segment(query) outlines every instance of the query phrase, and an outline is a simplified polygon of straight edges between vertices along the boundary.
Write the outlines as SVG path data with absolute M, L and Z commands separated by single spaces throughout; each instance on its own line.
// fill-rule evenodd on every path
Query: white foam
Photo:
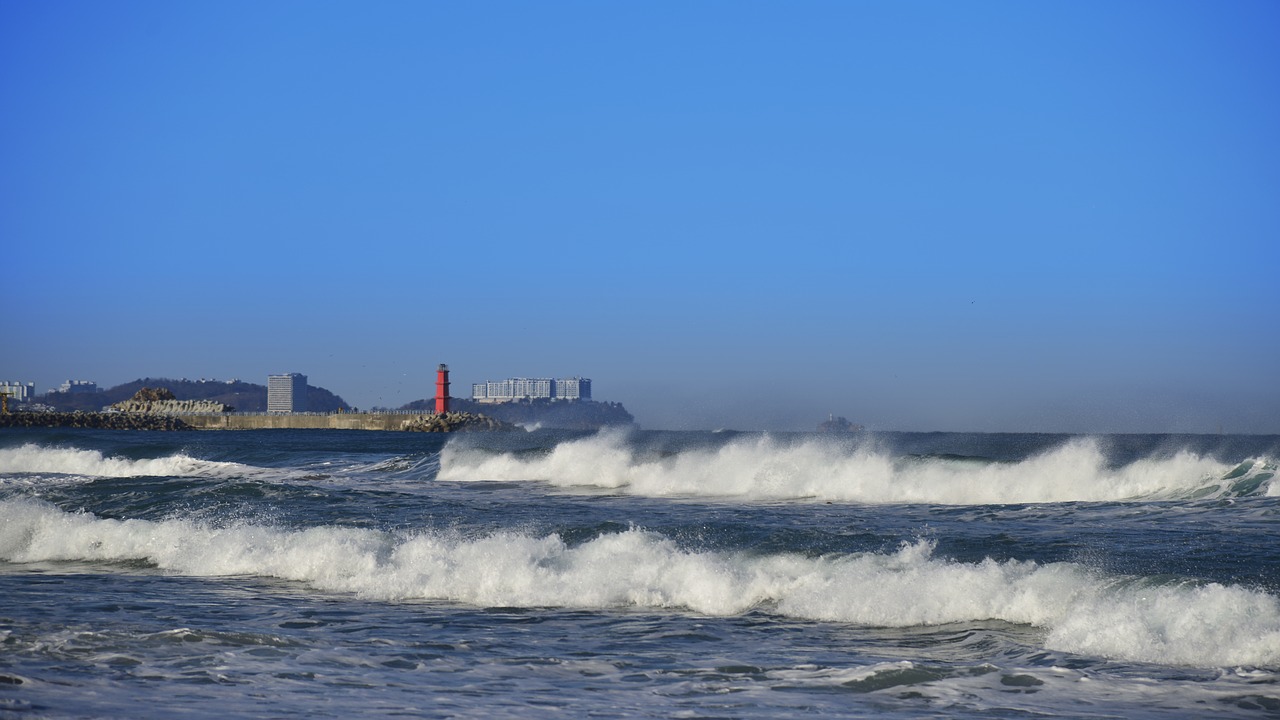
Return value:
M 154 459 L 133 459 L 105 456 L 98 451 L 69 448 L 45 447 L 33 444 L 27 444 L 20 447 L 0 449 L 0 474 L 28 473 L 70 475 L 86 477 L 137 477 L 141 476 L 220 477 L 243 474 L 254 469 L 240 464 L 196 459 L 181 453 Z
M 767 435 L 736 440 L 714 449 L 687 450 L 670 457 L 650 459 L 639 456 L 623 432 L 605 433 L 557 445 L 548 455 L 531 457 L 511 454 L 489 454 L 451 443 L 443 449 L 439 479 L 451 481 L 542 481 L 563 487 L 593 487 L 652 497 L 689 496 L 769 501 L 795 499 L 877 503 L 994 504 L 1082 501 L 1113 501 L 1137 498 L 1185 497 L 1194 493 L 1226 493 L 1228 484 L 1220 479 L 1232 466 L 1187 451 L 1139 460 L 1119 468 L 1110 468 L 1096 439 L 1078 439 L 1015 464 L 933 458 L 896 458 L 869 448 L 853 449 L 819 441 L 783 443 Z M 1265 464 L 1257 462 L 1256 474 L 1266 471 Z
M 1070 652 L 1166 664 L 1231 666 L 1240 665 L 1275 667 L 1280 661 L 1280 602 L 1276 597 L 1237 586 L 1183 584 L 1156 586 L 1115 582 L 1096 591 L 1081 596 L 1070 612 L 1054 623 L 1046 643 L 1051 647 Z
M 186 520 L 108 520 L 81 513 L 66 513 L 42 501 L 0 501 L 0 560 L 15 563 L 46 561 L 144 561 L 169 571 L 196 576 L 250 575 L 299 581 L 322 591 L 351 593 L 376 600 L 431 600 L 494 607 L 642 608 L 687 610 L 710 615 L 733 615 L 760 608 L 798 619 L 899 627 L 996 619 L 1045 628 L 1048 648 L 1111 658 L 1181 665 L 1280 667 L 1280 601 L 1273 595 L 1237 586 L 1152 583 L 1101 575 L 1069 562 L 1045 565 L 1023 561 L 961 563 L 935 558 L 930 542 L 911 543 L 890 554 L 867 553 L 815 558 L 786 554 L 763 556 L 685 550 L 658 534 L 633 529 L 569 547 L 560 537 L 506 533 L 470 538 L 444 533 L 396 535 L 371 530 L 334 527 L 289 530 L 246 524 L 218 527 Z

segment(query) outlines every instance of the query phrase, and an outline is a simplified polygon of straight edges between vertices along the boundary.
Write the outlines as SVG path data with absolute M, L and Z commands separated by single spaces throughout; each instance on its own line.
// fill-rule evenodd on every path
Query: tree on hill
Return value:
M 109 405 L 130 399 L 144 387 L 169 390 L 177 400 L 209 400 L 231 406 L 242 412 L 265 412 L 267 408 L 267 389 L 264 385 L 242 382 L 176 380 L 161 378 L 143 378 L 94 393 L 81 394 L 54 392 L 35 398 L 35 402 L 42 403 L 64 412 L 96 412 Z M 351 409 L 342 398 L 323 388 L 308 386 L 307 400 L 308 412 L 334 412 Z

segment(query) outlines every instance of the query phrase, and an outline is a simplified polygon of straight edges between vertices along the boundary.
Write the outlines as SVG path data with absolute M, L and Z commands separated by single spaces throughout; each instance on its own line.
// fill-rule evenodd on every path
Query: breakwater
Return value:
M 196 429 L 214 430 L 295 429 L 332 429 L 394 431 L 445 432 L 484 430 L 517 430 L 517 426 L 482 415 L 452 412 L 443 414 L 362 413 L 235 414 L 229 413 L 194 414 L 181 416 L 182 420 Z
M 496 431 L 519 430 L 517 426 L 482 415 L 469 413 L 421 414 L 386 413 L 336 413 L 268 414 L 200 413 L 177 415 L 147 414 L 114 412 L 106 413 L 43 413 L 23 412 L 0 416 L 0 427 L 59 427 L 134 430 L 248 430 L 271 429 L 330 429 L 425 432 Z
M 0 428 L 44 427 L 131 430 L 152 430 L 169 431 L 194 429 L 191 425 L 174 416 L 149 414 L 74 412 L 15 412 L 0 415 Z

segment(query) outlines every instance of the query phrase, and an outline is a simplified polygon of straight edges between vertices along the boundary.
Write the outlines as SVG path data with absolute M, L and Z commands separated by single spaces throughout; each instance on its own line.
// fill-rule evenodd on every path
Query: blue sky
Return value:
M 1273 2 L 392 2 L 0 2 L 0 249 L 7 269 L 0 295 L 8 323 L 0 375 L 46 389 L 72 378 L 113 385 L 140 377 L 233 377 L 263 383 L 268 373 L 299 371 L 358 406 L 394 405 L 431 395 L 436 363 L 450 363 L 457 395 L 473 382 L 512 376 L 591 376 L 597 399 L 622 401 L 646 428 L 810 429 L 831 412 L 880 430 L 1280 432 L 1280 4 Z

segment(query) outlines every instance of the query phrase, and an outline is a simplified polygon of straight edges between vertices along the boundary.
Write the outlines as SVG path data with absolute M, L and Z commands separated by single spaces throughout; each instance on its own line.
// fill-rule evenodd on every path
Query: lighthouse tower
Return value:
M 442 363 L 438 366 L 437 375 L 435 405 L 435 414 L 443 414 L 449 412 L 449 369 L 447 365 Z

